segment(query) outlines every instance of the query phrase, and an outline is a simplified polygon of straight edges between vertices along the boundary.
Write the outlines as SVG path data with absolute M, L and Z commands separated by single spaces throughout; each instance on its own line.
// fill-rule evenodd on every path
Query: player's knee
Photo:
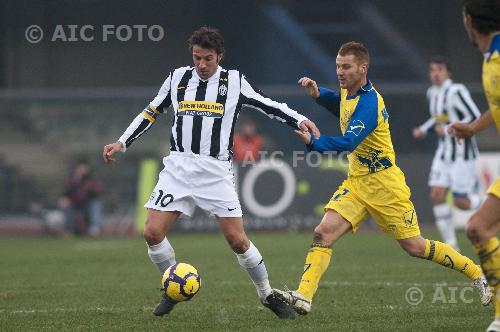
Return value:
M 401 244 L 402 247 L 407 254 L 412 257 L 423 257 L 425 253 L 425 245 L 426 244 L 422 245 L 421 241 L 406 241 Z
M 413 246 L 409 247 L 404 249 L 408 254 L 409 256 L 414 257 L 423 257 L 424 255 L 424 250 L 426 249 L 422 250 L 421 248 Z

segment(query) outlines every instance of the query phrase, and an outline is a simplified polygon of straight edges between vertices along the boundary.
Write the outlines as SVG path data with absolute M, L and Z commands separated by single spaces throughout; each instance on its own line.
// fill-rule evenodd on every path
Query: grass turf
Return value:
M 494 316 L 494 307 L 481 307 L 477 294 L 465 289 L 468 281 L 463 275 L 430 262 L 408 257 L 390 237 L 379 233 L 366 232 L 355 236 L 347 235 L 336 244 L 330 267 L 324 276 L 310 314 L 292 321 L 279 320 L 259 303 L 254 287 L 230 251 L 221 234 L 171 234 L 170 240 L 176 251 L 177 260 L 191 263 L 199 269 L 202 279 L 202 288 L 192 301 L 179 304 L 170 315 L 161 318 L 153 317 L 152 310 L 160 296 L 160 275 L 148 259 L 144 242 L 141 238 L 85 239 L 70 238 L 62 239 L 0 239 L 0 331 L 66 331 L 97 331 L 120 330 L 143 331 L 235 331 L 418 331 L 483 331 Z M 300 277 L 305 256 L 311 237 L 311 233 L 251 233 L 250 237 L 264 257 L 272 285 L 279 288 L 286 284 L 291 290 L 295 288 Z M 424 294 L 420 305 L 412 306 L 405 299 L 405 293 L 412 286 L 419 287 Z M 463 234 L 458 235 L 464 254 L 477 260 Z

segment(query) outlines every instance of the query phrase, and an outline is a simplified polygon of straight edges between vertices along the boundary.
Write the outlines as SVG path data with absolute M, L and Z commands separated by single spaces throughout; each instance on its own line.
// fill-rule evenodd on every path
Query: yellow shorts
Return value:
M 370 214 L 373 217 L 383 232 L 392 233 L 396 239 L 404 239 L 420 235 L 417 216 L 413 204 L 410 199 L 411 192 L 409 188 L 406 184 L 403 172 L 397 166 L 393 166 L 384 170 L 366 175 L 354 177 L 348 177 L 333 195 L 329 202 L 324 208 L 325 212 L 328 210 L 333 210 L 337 212 L 350 222 L 354 233 L 359 227 L 361 223 L 367 219 Z
M 500 178 L 499 176 L 489 188 L 487 192 L 487 193 L 495 196 L 500 199 Z

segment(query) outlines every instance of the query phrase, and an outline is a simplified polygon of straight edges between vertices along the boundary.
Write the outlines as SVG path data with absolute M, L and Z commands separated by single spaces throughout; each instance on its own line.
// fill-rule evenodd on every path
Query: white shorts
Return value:
M 470 194 L 476 192 L 478 182 L 476 172 L 476 162 L 474 159 L 470 160 L 457 159 L 453 162 L 448 162 L 440 159 L 440 155 L 436 154 L 434 157 L 429 176 L 428 185 L 432 187 L 441 187 L 448 188 L 455 194 Z
M 162 211 L 178 211 L 191 217 L 196 206 L 217 217 L 242 217 L 241 206 L 235 188 L 232 161 L 223 161 L 210 157 L 172 151 L 169 156 L 163 158 L 164 168 L 159 174 L 159 179 L 149 200 L 145 205 L 146 208 Z

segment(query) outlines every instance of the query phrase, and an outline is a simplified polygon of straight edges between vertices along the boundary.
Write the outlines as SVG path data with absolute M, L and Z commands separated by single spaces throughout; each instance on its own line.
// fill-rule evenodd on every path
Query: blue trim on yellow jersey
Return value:
M 494 53 L 496 51 L 500 53 L 500 34 L 498 34 L 493 37 L 493 38 L 487 54 L 485 55 L 486 59 L 486 62 L 490 62 L 489 61 Z
M 355 95 L 351 96 L 346 96 L 346 100 L 350 100 L 354 99 L 362 93 L 369 92 L 372 88 L 372 84 L 370 80 L 368 80 L 366 84 L 360 88 L 360 89 Z
M 368 90 L 361 89 L 359 93 L 359 100 L 347 126 L 344 136 L 328 136 L 322 135 L 316 140 L 311 134 L 311 144 L 307 146 L 307 151 L 320 151 L 318 152 L 335 151 L 339 152 L 346 151 L 353 152 L 360 143 L 378 126 L 378 98 L 377 93 L 373 90 L 370 82 L 364 87 Z
M 319 88 L 320 95 L 319 97 L 315 99 L 316 103 L 317 103 L 325 108 L 330 112 L 339 118 L 340 114 L 340 94 L 332 90 L 326 88 L 320 87 Z
M 489 49 L 489 54 L 488 61 L 489 59 L 495 51 L 498 51 L 500 54 L 500 34 L 498 34 L 494 36 Z

